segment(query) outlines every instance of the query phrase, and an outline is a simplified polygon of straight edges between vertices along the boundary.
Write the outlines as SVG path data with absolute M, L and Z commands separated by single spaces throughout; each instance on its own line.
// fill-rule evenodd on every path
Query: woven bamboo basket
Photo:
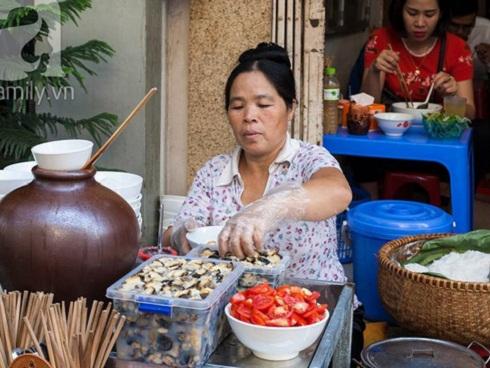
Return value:
M 379 267 L 378 284 L 380 297 L 386 309 L 402 328 L 427 336 L 454 341 L 463 344 L 467 344 L 473 341 L 477 341 L 486 345 L 490 345 L 490 283 L 464 282 L 453 281 L 408 271 L 400 266 L 398 262 L 405 260 L 411 255 L 417 253 L 425 240 L 446 236 L 455 234 L 429 234 L 406 237 L 386 243 L 381 249 L 379 255 Z

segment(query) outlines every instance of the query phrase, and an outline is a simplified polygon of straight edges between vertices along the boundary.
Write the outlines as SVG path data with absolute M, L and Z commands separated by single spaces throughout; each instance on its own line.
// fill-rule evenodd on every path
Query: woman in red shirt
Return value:
M 423 101 L 426 97 L 432 81 L 436 94 L 435 99 L 440 102 L 444 96 L 456 94 L 465 98 L 467 103 L 466 112 L 466 117 L 473 118 L 475 112 L 472 81 L 473 67 L 471 52 L 467 44 L 460 38 L 444 30 L 449 14 L 444 0 L 393 0 L 390 5 L 389 16 L 391 27 L 378 29 L 371 36 L 366 46 L 365 57 L 365 68 L 363 78 L 362 90 L 374 96 L 378 102 L 387 95 L 394 99 L 402 102 L 405 98 L 396 74 L 396 69 L 399 68 L 406 81 L 411 99 L 415 101 Z M 441 49 L 444 49 L 442 65 L 438 66 Z M 445 36 L 445 46 L 441 48 L 442 40 Z

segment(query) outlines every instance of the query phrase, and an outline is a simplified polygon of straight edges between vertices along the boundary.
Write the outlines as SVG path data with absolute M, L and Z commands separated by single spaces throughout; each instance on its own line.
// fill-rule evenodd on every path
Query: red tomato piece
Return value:
M 253 298 L 253 307 L 259 310 L 265 310 L 267 309 L 274 304 L 274 298 L 268 295 L 264 295 L 258 294 L 260 295 L 255 295 Z
M 316 291 L 313 291 L 310 295 L 305 298 L 308 302 L 316 302 L 316 300 L 320 297 L 320 293 Z
M 267 326 L 284 327 L 290 327 L 290 322 L 285 318 L 278 318 L 274 319 L 271 319 L 265 322 Z
M 324 315 L 326 310 L 327 310 L 328 306 L 327 304 L 317 304 L 316 310 L 319 315 Z
M 287 318 L 289 314 L 289 311 L 286 306 L 277 306 L 279 307 L 274 307 L 269 315 L 272 319 L 281 318 Z
M 248 295 L 265 294 L 273 290 L 269 285 L 268 283 L 263 283 L 255 286 L 246 290 L 246 291 Z
M 301 298 L 301 300 L 297 298 L 287 294 L 285 295 L 284 295 L 283 299 L 286 304 L 291 307 L 295 305 L 298 302 L 302 300 Z
M 231 303 L 234 304 L 236 304 L 245 301 L 246 299 L 245 295 L 243 293 L 239 292 L 239 293 L 234 294 L 231 299 Z
M 250 319 L 252 313 L 251 308 L 243 304 L 241 304 L 238 306 L 237 313 L 238 315 L 245 318 Z
M 290 318 L 291 324 L 292 326 L 296 325 L 303 326 L 307 325 L 308 323 L 304 318 L 296 313 L 293 312 Z
M 266 325 L 266 321 L 269 320 L 268 316 L 260 311 L 261 310 L 253 309 L 252 312 L 251 318 L 251 322 L 258 325 Z
M 293 307 L 294 312 L 295 312 L 301 315 L 305 313 L 308 309 L 309 308 L 309 304 L 305 302 L 298 302 L 294 304 Z

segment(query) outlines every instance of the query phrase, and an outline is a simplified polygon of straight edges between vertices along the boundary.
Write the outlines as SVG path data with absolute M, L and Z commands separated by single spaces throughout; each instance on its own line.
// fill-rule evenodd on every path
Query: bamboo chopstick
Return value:
M 103 302 L 93 301 L 89 310 L 86 298 L 81 298 L 70 303 L 67 311 L 64 303 L 53 304 L 53 294 L 21 292 L 4 292 L 0 293 L 0 368 L 8 368 L 13 361 L 12 352 L 15 348 L 27 349 L 33 345 L 39 356 L 47 361 L 52 368 L 103 368 L 125 322 L 125 318 L 112 308 L 112 304 L 108 303 L 105 308 Z M 41 347 L 41 342 L 45 343 L 47 349 L 46 354 Z
M 122 132 L 135 115 L 143 108 L 151 97 L 157 92 L 157 88 L 153 87 L 148 92 L 132 111 L 124 121 L 101 147 L 97 151 L 89 160 L 83 167 L 83 169 L 87 169 L 94 165 L 95 163 L 100 157 L 107 149 L 112 143 Z
M 410 92 L 408 86 L 408 85 L 404 77 L 398 64 L 397 63 L 396 70 L 396 75 L 399 81 L 402 92 L 404 94 L 406 106 L 407 108 L 411 107 L 413 108 L 414 106 L 412 101 Z M 388 45 L 390 51 L 394 51 L 390 43 Z M 410 106 L 409 104 L 410 101 Z

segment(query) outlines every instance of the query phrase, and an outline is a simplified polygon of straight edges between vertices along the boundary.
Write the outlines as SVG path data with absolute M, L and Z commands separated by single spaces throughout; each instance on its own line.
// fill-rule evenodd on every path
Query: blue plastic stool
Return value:
M 431 233 L 444 233 L 453 232 L 453 218 L 441 209 L 432 205 L 417 202 L 396 200 L 375 200 L 360 204 L 348 212 L 347 216 L 353 252 L 353 267 L 354 281 L 356 285 L 356 294 L 364 306 L 366 319 L 374 321 L 393 321 L 382 305 L 377 288 L 378 270 L 378 253 L 380 249 L 386 242 L 406 236 Z

